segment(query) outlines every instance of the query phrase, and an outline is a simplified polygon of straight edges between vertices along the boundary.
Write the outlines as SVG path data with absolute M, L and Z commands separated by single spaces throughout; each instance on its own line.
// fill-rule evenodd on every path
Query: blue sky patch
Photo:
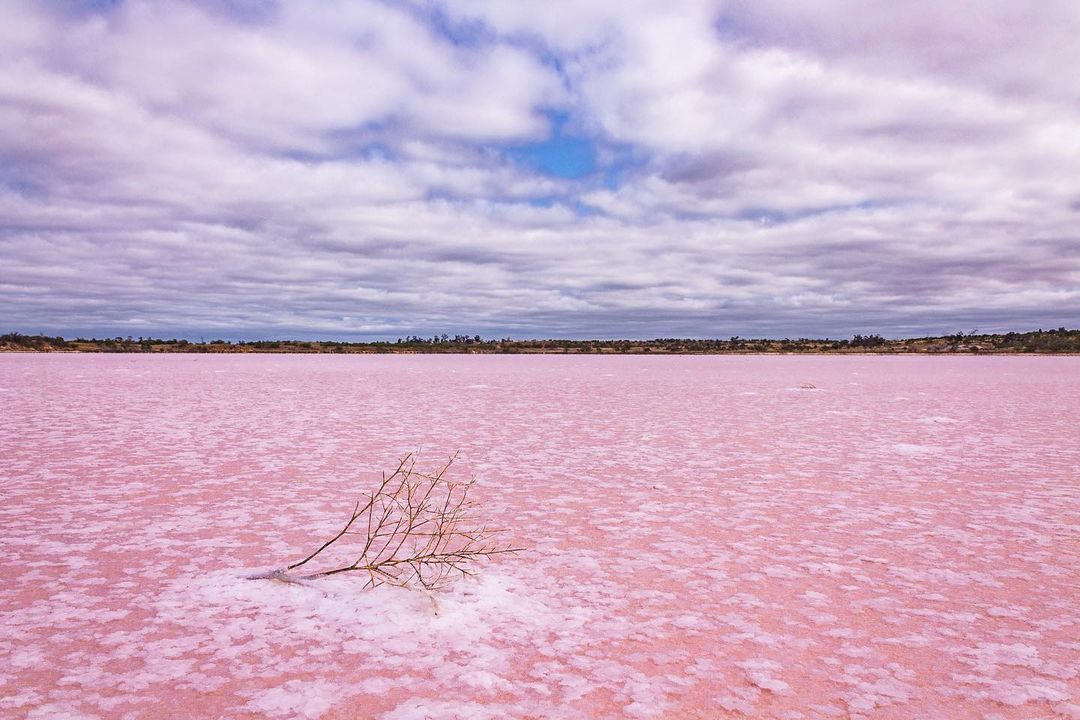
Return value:
M 569 116 L 565 111 L 550 111 L 545 113 L 549 119 L 552 129 L 551 137 L 542 141 L 512 145 L 504 151 L 506 156 L 518 165 L 546 176 L 567 179 L 577 179 L 592 174 L 597 168 L 597 147 L 595 141 L 567 131 Z
M 510 148 L 505 154 L 516 163 L 544 175 L 566 179 L 577 179 L 588 175 L 595 171 L 597 164 L 595 143 L 583 138 L 564 135 L 558 131 L 553 138 L 545 141 L 521 145 Z

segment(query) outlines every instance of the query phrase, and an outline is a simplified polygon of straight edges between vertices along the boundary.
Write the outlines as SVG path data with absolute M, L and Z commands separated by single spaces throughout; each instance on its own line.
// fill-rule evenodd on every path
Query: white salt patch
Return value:
M 64 720 L 103 720 L 100 716 L 79 712 L 66 703 L 62 704 L 51 704 L 41 705 L 33 709 L 25 716 L 26 720 L 57 720 L 62 718 Z
M 771 565 L 765 567 L 762 569 L 765 575 L 772 578 L 789 579 L 796 579 L 800 577 L 799 573 L 786 566 Z
M 375 695 L 384 693 L 396 687 L 414 683 L 416 679 L 407 675 L 402 676 L 388 677 L 383 676 L 368 678 L 357 685 L 357 689 L 366 694 Z
M 776 662 L 765 659 L 756 658 L 736 663 L 734 664 L 743 669 L 748 680 L 757 687 L 778 694 L 786 693 L 790 687 L 787 683 L 773 676 L 783 667 Z
M 756 687 L 731 688 L 731 694 L 717 697 L 716 702 L 719 706 L 728 711 L 734 713 L 738 713 L 753 717 L 755 706 L 761 695 L 761 690 Z
M 0 698 L 0 709 L 7 708 L 18 708 L 33 703 L 38 703 L 42 699 L 41 695 L 33 690 L 28 689 L 24 689 L 18 693 L 6 695 Z
M 332 707 L 341 695 L 341 688 L 323 681 L 310 681 L 290 680 L 283 685 L 263 693 L 248 703 L 246 707 L 254 711 L 263 713 L 270 717 L 302 718 L 306 720 L 315 720 Z
M 701 627 L 705 624 L 701 617 L 696 615 L 682 615 L 674 620 L 672 624 L 677 627 L 683 629 L 688 629 Z
M 629 717 L 648 718 L 655 717 L 662 713 L 662 709 L 647 703 L 637 702 L 633 702 L 623 707 L 624 714 Z
M 990 697 L 997 702 L 1011 706 L 1019 706 L 1033 701 L 1044 700 L 1052 702 L 1062 702 L 1070 699 L 1062 683 L 1033 681 L 1029 682 L 1018 681 L 1011 683 L 1006 682 L 998 683 L 990 693 Z
M 998 665 L 1038 668 L 1040 664 L 1038 649 L 1032 646 L 1021 643 L 1007 644 L 983 643 L 966 654 L 974 658 L 972 664 L 981 671 L 992 675 Z
M 460 673 L 457 677 L 458 682 L 462 683 L 468 686 L 485 690 L 502 689 L 509 689 L 510 683 L 503 678 L 490 672 L 483 670 L 473 670 Z
M 41 646 L 34 645 L 16 650 L 10 655 L 8 661 L 12 667 L 22 669 L 43 666 L 46 661 L 44 651 Z
M 903 443 L 894 443 L 891 447 L 898 454 L 909 456 L 920 456 L 934 453 L 940 450 L 936 447 L 917 444 Z

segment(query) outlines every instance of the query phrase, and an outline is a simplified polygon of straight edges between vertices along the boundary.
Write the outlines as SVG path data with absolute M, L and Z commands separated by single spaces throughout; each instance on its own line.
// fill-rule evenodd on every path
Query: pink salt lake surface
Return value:
M 1080 358 L 344 356 L 80 356 L 0 355 L 0 529 L 4 562 L 0 598 L 0 716 L 7 718 L 981 718 L 1080 718 Z M 433 465 L 455 450 L 487 517 L 529 552 L 492 563 L 436 598 L 388 586 L 364 593 L 347 575 L 296 587 L 244 577 L 299 558 L 340 525 L 353 500 L 402 454 L 418 447 Z

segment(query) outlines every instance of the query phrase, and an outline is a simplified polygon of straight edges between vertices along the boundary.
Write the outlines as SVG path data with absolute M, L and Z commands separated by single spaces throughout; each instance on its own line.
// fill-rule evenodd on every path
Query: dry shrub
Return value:
M 284 568 L 254 577 L 294 582 L 347 573 L 359 573 L 366 576 L 365 589 L 385 584 L 418 587 L 430 590 L 442 588 L 455 578 L 472 574 L 473 563 L 496 555 L 517 553 L 523 549 L 497 543 L 495 539 L 501 531 L 478 521 L 474 513 L 475 507 L 468 497 L 475 480 L 455 481 L 447 477 L 456 455 L 430 473 L 416 469 L 416 454 L 407 454 L 390 474 L 383 473 L 379 487 L 358 500 L 343 527 L 308 556 Z M 301 572 L 317 559 L 329 567 L 309 572 Z

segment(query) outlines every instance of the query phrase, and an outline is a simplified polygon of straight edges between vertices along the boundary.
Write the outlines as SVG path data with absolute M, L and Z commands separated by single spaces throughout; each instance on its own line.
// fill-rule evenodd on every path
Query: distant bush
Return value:
M 888 344 L 887 340 L 881 336 L 874 334 L 865 336 L 856 334 L 849 343 L 849 347 L 880 347 Z
M 16 332 L 0 335 L 0 346 L 9 347 L 15 349 L 37 350 L 66 349 L 69 345 L 63 337 L 57 336 L 53 337 L 41 335 L 26 335 Z

